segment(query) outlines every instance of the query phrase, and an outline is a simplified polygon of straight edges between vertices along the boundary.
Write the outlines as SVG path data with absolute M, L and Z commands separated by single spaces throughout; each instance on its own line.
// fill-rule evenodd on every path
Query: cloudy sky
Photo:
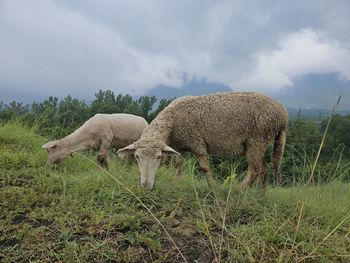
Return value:
M 62 97 L 69 94 L 88 101 L 99 88 L 137 95 L 143 94 L 157 85 L 181 86 L 181 81 L 177 76 L 177 72 L 183 72 L 230 86 L 234 90 L 253 90 L 273 94 L 282 94 L 286 99 L 291 91 L 298 92 L 308 88 L 308 94 L 317 93 L 317 96 L 298 101 L 298 96 L 294 95 L 294 101 L 287 101 L 288 106 L 302 106 L 323 107 L 343 92 L 344 99 L 343 108 L 350 108 L 350 54 L 350 0 L 298 0 L 292 1 L 270 0 L 259 1 L 245 0 L 170 0 L 124 0 L 0 0 L 0 100 L 39 100 L 51 95 Z M 316 86 L 299 84 L 306 82 L 301 80 L 309 77 L 323 79 L 325 75 L 333 78 L 331 86 L 320 89 Z

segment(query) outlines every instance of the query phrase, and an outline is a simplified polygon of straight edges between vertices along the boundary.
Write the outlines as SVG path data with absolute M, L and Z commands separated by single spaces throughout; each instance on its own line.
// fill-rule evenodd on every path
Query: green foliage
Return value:
M 18 116 L 26 114 L 29 110 L 29 105 L 24 105 L 23 103 L 15 102 L 17 101 L 13 101 L 8 104 L 9 105 L 2 103 L 4 102 L 0 102 L 0 122 L 5 122 L 11 120 L 12 117 L 14 116 Z
M 282 171 L 284 175 L 285 182 L 290 184 L 298 182 L 305 183 L 313 165 L 317 153 L 319 149 L 325 127 L 328 120 L 324 120 L 321 124 L 311 120 L 297 119 L 290 121 L 287 133 L 287 143 L 282 165 Z M 316 180 L 319 182 L 326 182 L 332 179 L 335 175 L 332 171 L 336 170 L 341 175 L 342 180 L 350 180 L 350 174 L 349 170 L 350 160 L 349 150 L 350 140 L 348 143 L 347 132 L 348 127 L 347 125 L 350 115 L 346 116 L 334 115 L 321 152 L 320 160 L 316 167 Z
M 150 113 L 149 115 L 149 119 L 152 120 L 167 106 L 171 103 L 173 99 L 161 99 L 157 108 L 155 111 Z
M 290 184 L 302 181 L 310 174 L 311 169 L 313 160 L 317 153 L 322 137 L 320 130 L 316 123 L 309 120 L 295 119 L 290 121 L 287 132 L 287 142 L 284 156 L 282 166 L 282 171 L 284 175 L 284 181 Z
M 62 130 L 64 130 L 64 135 L 73 132 L 76 128 L 80 126 L 88 119 L 89 115 L 89 109 L 87 105 L 83 102 L 77 99 L 73 99 L 70 95 L 61 100 L 58 107 L 57 116 L 57 120 L 60 125 Z
M 31 117 L 32 122 L 28 125 L 33 124 L 33 127 L 37 128 L 38 133 L 46 136 L 50 135 L 53 137 L 57 136 L 56 128 L 54 128 L 58 126 L 57 115 L 58 98 L 50 96 L 49 98 L 40 103 L 34 102 L 31 107 L 32 109 L 32 119 Z
M 95 115 L 97 113 L 110 113 L 108 114 L 120 112 L 120 110 L 117 105 L 115 96 L 113 92 L 109 90 L 105 91 L 99 90 L 95 95 L 95 99 L 92 101 L 91 106 L 91 115 Z
M 172 100 L 162 99 L 156 107 L 157 98 L 154 96 L 142 96 L 134 100 L 130 94 L 125 95 L 121 94 L 115 95 L 113 91 L 109 90 L 100 90 L 95 94 L 95 98 L 90 105 L 69 95 L 61 100 L 51 96 L 42 102 L 34 102 L 29 106 L 14 101 L 7 105 L 0 101 L 0 123 L 5 123 L 12 120 L 20 119 L 22 123 L 35 128 L 36 132 L 41 135 L 51 138 L 60 138 L 70 133 L 79 127 L 89 118 L 98 113 L 128 113 L 144 117 L 150 123 L 161 110 L 165 108 Z
M 142 96 L 135 100 L 128 94 L 124 95 L 119 93 L 116 97 L 114 92 L 109 90 L 105 91 L 99 90 L 95 95 L 95 99 L 92 101 L 90 110 L 91 116 L 97 113 L 128 113 L 144 117 L 148 122 L 152 121 L 152 120 L 160 110 L 164 108 L 167 100 L 161 100 L 158 108 L 154 111 L 153 111 L 157 98 L 154 96 Z
M 315 122 L 301 119 L 297 119 L 290 121 L 289 126 L 287 132 L 287 144 L 292 148 L 300 150 L 304 150 L 308 155 L 312 155 L 316 153 L 319 147 L 322 136 L 319 126 Z
M 139 104 L 135 101 L 132 101 L 131 103 L 127 105 L 124 111 L 126 113 L 134 114 L 135 115 L 142 116 L 142 112 L 143 113 L 142 109 Z
M 328 156 L 332 156 L 336 151 L 341 151 L 345 159 L 350 159 L 350 115 L 345 116 L 337 115 L 333 116 L 333 117 L 329 127 L 327 136 L 326 138 L 327 142 L 324 149 L 324 154 Z M 328 120 L 324 120 L 321 125 L 321 130 L 324 131 Z

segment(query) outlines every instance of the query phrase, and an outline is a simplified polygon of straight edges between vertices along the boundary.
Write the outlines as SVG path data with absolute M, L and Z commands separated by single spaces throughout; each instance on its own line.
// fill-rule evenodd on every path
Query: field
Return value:
M 109 160 L 110 168 L 106 172 L 95 165 L 95 156 L 90 153 L 69 158 L 56 167 L 46 167 L 46 152 L 40 147 L 46 140 L 37 136 L 32 129 L 25 128 L 17 123 L 9 123 L 0 127 L 0 262 L 216 262 L 350 262 L 350 184 L 342 183 L 336 179 L 326 184 L 313 186 L 297 185 L 278 187 L 270 186 L 264 191 L 253 188 L 244 190 L 239 187 L 234 168 L 227 180 L 219 183 L 215 191 L 208 188 L 205 179 L 197 173 L 195 161 L 190 158 L 186 161 L 183 177 L 179 180 L 174 180 L 175 168 L 163 166 L 159 169 L 154 191 L 142 191 L 139 186 L 139 176 L 136 164 L 129 165 L 112 155 Z

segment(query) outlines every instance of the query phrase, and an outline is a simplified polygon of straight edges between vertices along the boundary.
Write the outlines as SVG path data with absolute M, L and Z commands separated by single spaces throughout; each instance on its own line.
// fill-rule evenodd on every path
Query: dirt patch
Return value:
M 16 245 L 20 244 L 20 240 L 15 238 L 11 238 L 11 239 L 0 240 L 0 248 L 12 247 Z
M 36 219 L 32 219 L 31 218 L 30 223 L 33 227 L 50 226 L 54 223 L 54 220 L 50 220 L 43 218 L 38 218 Z
M 19 224 L 28 219 L 28 217 L 26 213 L 21 212 L 17 214 L 12 221 L 13 224 Z
M 167 230 L 171 236 L 181 252 L 188 262 L 212 262 L 214 258 L 209 242 L 205 236 L 198 232 L 195 224 L 191 224 L 180 219 L 173 218 L 169 218 L 166 223 L 165 226 Z M 184 261 L 180 254 L 176 249 L 165 233 L 163 233 L 162 242 L 165 248 L 169 249 L 167 257 L 167 262 L 182 262 Z

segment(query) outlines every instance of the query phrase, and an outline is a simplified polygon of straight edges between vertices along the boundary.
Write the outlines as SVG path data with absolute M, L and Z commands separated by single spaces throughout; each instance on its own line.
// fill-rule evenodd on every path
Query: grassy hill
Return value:
M 0 262 L 7 262 L 153 262 L 224 262 L 350 262 L 350 185 L 335 181 L 328 184 L 314 186 L 268 187 L 265 192 L 254 189 L 242 190 L 236 182 L 234 173 L 214 191 L 208 188 L 205 179 L 194 172 L 195 162 L 191 159 L 187 159 L 182 179 L 177 182 L 174 178 L 174 168 L 164 166 L 158 171 L 155 191 L 141 191 L 137 166 L 125 163 L 112 156 L 109 161 L 110 167 L 107 173 L 94 165 L 95 156 L 89 153 L 69 158 L 56 167 L 46 167 L 46 152 L 40 147 L 46 140 L 35 135 L 34 131 L 15 123 L 0 126 Z

